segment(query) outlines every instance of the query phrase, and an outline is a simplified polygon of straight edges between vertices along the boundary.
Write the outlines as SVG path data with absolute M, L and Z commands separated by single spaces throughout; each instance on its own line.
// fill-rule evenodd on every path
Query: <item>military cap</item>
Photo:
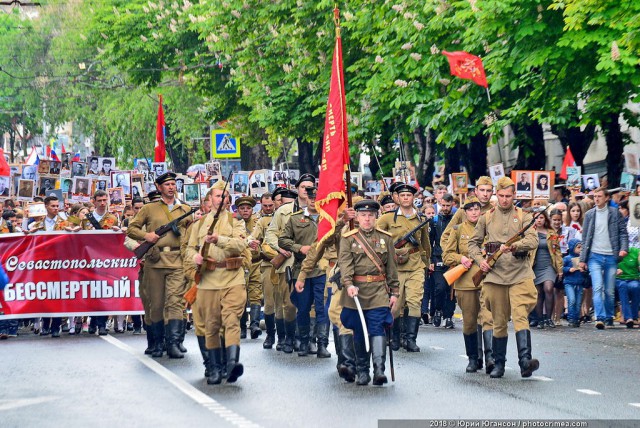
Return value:
M 177 176 L 178 175 L 174 173 L 169 171 L 159 176 L 155 179 L 155 183 L 159 185 L 165 183 L 169 181 L 175 181 Z
M 219 180 L 211 186 L 210 190 L 219 190 L 224 191 L 225 187 L 227 187 L 227 183 L 223 180 Z
M 161 197 L 161 193 L 155 190 L 148 192 L 147 196 L 150 202 L 154 202 L 160 199 Z
M 359 202 L 365 199 L 361 196 L 355 195 L 353 196 L 352 197 L 352 204 L 354 204 L 354 205 Z
M 364 199 L 354 204 L 354 209 L 359 212 L 377 212 L 380 208 L 380 204 L 377 202 L 373 200 L 368 199 Z
M 498 181 L 496 187 L 496 192 L 507 188 L 511 186 L 515 187 L 515 183 L 509 178 L 505 176 L 506 177 L 501 177 Z
M 402 182 L 398 181 L 400 182 L 395 182 L 390 185 L 389 187 L 389 191 L 392 193 L 396 192 L 397 187 L 398 187 L 405 184 L 406 183 Z
M 472 197 L 467 198 L 463 206 L 463 210 L 467 210 L 477 205 L 477 206 L 481 206 L 481 204 L 479 200 L 475 197 L 472 196 Z
M 399 194 L 405 192 L 409 192 L 413 194 L 417 193 L 417 188 L 409 184 L 403 184 L 405 183 L 402 184 L 395 187 L 394 191 Z
M 241 197 L 237 199 L 235 203 L 236 207 L 239 207 L 243 205 L 249 205 L 253 208 L 256 204 L 256 201 L 251 197 L 246 196 L 248 197 Z
M 306 174 L 302 174 L 296 183 L 296 187 L 299 187 L 302 182 L 307 181 L 312 183 L 315 185 L 316 180 L 315 176 L 309 173 L 304 173 Z
M 487 176 L 482 176 L 477 179 L 475 185 L 477 186 L 475 187 L 482 185 L 488 185 L 493 187 L 493 183 L 491 178 Z
M 273 198 L 274 198 L 279 195 L 282 197 L 287 198 L 293 199 L 297 198 L 298 194 L 293 190 L 283 187 L 277 187 L 273 193 Z
M 394 203 L 393 199 L 390 195 L 386 195 L 380 200 L 380 204 L 383 206 L 390 203 Z

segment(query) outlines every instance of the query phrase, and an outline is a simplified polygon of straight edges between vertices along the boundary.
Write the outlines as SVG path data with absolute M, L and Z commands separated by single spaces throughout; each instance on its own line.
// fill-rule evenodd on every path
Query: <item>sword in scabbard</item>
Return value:
M 368 353 L 369 349 L 370 351 L 369 337 L 363 311 L 361 305 L 357 296 L 354 296 L 353 298 L 356 304 L 358 312 L 362 326 L 364 337 L 365 343 L 365 347 Z
M 391 341 L 391 336 L 392 332 L 391 330 L 391 326 L 389 326 L 384 330 L 386 330 L 387 336 L 387 344 L 389 351 L 389 361 L 391 377 L 392 382 L 395 382 L 395 373 L 394 368 L 393 351 Z

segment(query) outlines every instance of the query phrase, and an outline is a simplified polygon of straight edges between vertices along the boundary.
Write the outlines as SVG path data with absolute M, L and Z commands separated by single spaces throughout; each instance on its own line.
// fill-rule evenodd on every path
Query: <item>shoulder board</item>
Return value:
M 304 210 L 300 209 L 302 210 L 299 210 L 294 212 L 293 211 L 291 215 L 299 215 L 304 213 Z
M 353 235 L 357 233 L 359 229 L 355 228 L 355 229 L 345 232 L 342 235 L 342 237 L 348 237 Z
M 458 229 L 460 225 L 455 225 L 451 228 L 453 228 L 453 230 L 458 230 Z
M 377 231 L 381 233 L 391 237 L 392 235 L 392 234 L 386 231 L 379 228 L 376 228 Z

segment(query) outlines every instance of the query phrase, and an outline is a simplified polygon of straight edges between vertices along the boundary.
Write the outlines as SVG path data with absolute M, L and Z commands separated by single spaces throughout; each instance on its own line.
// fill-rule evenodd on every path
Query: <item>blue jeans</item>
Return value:
M 297 309 L 296 319 L 298 326 L 306 326 L 310 325 L 310 313 L 311 305 L 314 304 L 316 313 L 316 322 L 318 325 L 328 323 L 327 311 L 325 311 L 324 296 L 324 290 L 326 282 L 326 275 L 321 275 L 316 277 L 306 279 L 303 291 L 300 293 L 294 290 L 291 295 L 291 300 Z
M 618 290 L 624 321 L 631 319 L 637 319 L 640 302 L 640 281 L 636 280 L 626 280 L 616 279 L 616 287 Z
M 588 260 L 588 268 L 591 276 L 593 287 L 593 302 L 595 315 L 597 321 L 601 321 L 612 320 L 614 316 L 615 283 L 615 278 L 617 266 L 616 256 L 612 255 L 604 255 L 596 253 L 591 253 Z
M 567 298 L 568 314 L 567 318 L 569 322 L 578 322 L 580 318 L 583 289 L 582 285 L 567 284 L 565 283 L 564 287 L 566 298 Z

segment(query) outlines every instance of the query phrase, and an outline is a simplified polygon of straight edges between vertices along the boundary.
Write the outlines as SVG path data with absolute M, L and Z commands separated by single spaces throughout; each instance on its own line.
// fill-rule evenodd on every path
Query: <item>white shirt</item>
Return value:
M 56 218 L 51 219 L 47 216 L 46 216 L 44 221 L 45 231 L 53 231 L 55 227 L 56 222 Z

